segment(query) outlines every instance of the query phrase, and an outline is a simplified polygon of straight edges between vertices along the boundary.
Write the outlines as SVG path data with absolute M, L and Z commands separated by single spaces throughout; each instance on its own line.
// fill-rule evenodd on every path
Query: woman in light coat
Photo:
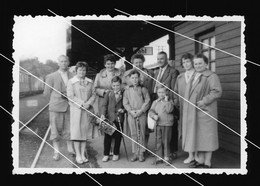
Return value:
M 76 154 L 76 161 L 79 165 L 85 162 L 88 162 L 88 158 L 86 156 L 86 141 L 93 138 L 98 136 L 98 131 L 92 123 L 94 116 L 87 111 L 94 112 L 93 108 L 93 104 L 95 100 L 95 95 L 93 87 L 93 83 L 91 79 L 85 77 L 87 65 L 86 62 L 78 62 L 75 67 L 76 73 L 74 77 L 69 80 L 67 87 L 67 94 L 70 101 L 70 129 L 71 139 L 73 142 Z
M 207 57 L 202 54 L 197 54 L 194 58 L 194 66 L 196 73 L 188 84 L 185 89 L 184 97 L 189 101 L 201 109 L 201 111 L 189 103 L 185 101 L 183 103 L 183 123 L 187 123 L 187 128 L 188 130 L 185 137 L 183 137 L 183 147 L 184 151 L 189 152 L 198 152 L 198 158 L 195 157 L 195 162 L 189 167 L 202 168 L 211 168 L 211 162 L 212 152 L 218 149 L 219 145 L 218 140 L 218 130 L 217 121 L 212 118 L 213 117 L 217 120 L 217 99 L 221 97 L 222 91 L 221 85 L 219 79 L 217 75 L 211 71 L 207 69 L 208 61 Z M 207 114 L 203 113 L 206 112 Z
M 177 95 L 184 97 L 185 88 L 192 78 L 195 73 L 195 70 L 193 64 L 193 55 L 189 53 L 185 53 L 181 58 L 181 65 L 185 70 L 185 72 L 184 72 L 179 75 L 178 76 L 176 81 L 174 90 L 177 94 L 174 95 L 174 102 L 176 107 L 179 108 L 180 114 L 179 134 L 181 134 L 182 138 L 183 139 L 185 139 L 189 129 L 188 123 L 182 123 L 183 109 L 183 102 L 185 102 L 185 100 Z M 189 154 L 188 158 L 184 160 L 184 163 L 187 164 L 192 162 L 195 158 L 195 152 L 188 152 Z M 183 147 L 184 143 L 185 140 L 182 140 L 182 145 Z

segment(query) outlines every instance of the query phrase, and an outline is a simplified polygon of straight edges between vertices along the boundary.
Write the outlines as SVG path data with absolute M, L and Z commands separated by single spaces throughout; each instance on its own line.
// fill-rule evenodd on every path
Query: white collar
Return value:
M 63 71 L 59 70 L 57 71 L 61 74 L 67 74 L 67 71 Z
M 193 69 L 191 70 L 185 72 L 185 73 L 190 75 L 194 73 L 196 71 Z
M 74 77 L 70 79 L 72 83 L 73 84 L 80 81 L 80 79 L 75 75 Z M 90 79 L 86 77 L 85 76 L 84 81 L 86 81 L 92 83 L 94 82 Z

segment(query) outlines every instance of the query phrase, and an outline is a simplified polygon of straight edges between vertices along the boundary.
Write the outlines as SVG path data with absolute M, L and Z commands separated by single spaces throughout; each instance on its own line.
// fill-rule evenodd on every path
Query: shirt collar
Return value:
M 59 73 L 62 74 L 67 74 L 67 71 L 63 72 L 65 71 L 58 70 Z
M 168 64 L 162 68 L 161 67 L 159 68 L 163 71 L 165 71 L 165 70 L 168 66 Z

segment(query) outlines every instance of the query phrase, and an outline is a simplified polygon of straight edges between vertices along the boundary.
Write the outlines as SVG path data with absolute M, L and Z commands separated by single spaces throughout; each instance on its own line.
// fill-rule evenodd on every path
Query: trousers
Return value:
M 107 156 L 108 156 L 110 152 L 112 139 L 114 139 L 114 145 L 113 154 L 115 155 L 119 155 L 120 147 L 122 136 L 122 134 L 117 131 L 115 131 L 111 136 L 105 133 L 104 140 L 104 155 Z M 115 124 L 117 129 L 120 131 L 119 124 L 119 122 L 115 121 L 114 124 Z M 123 127 L 121 122 L 121 127 Z

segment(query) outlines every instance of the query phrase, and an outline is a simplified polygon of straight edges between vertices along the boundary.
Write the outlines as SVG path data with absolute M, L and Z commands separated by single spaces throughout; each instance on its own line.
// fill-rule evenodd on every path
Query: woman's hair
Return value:
M 135 69 L 134 69 L 130 71 L 129 76 L 130 77 L 135 74 L 137 74 L 139 78 L 140 76 L 140 72 Z
M 118 76 L 116 76 L 111 79 L 111 83 L 118 82 L 121 84 L 122 84 L 122 79 Z
M 202 58 L 207 65 L 208 63 L 208 59 L 204 54 L 200 53 L 196 54 L 194 57 L 194 59 L 197 58 Z
M 116 63 L 116 61 L 119 59 L 113 54 L 108 54 L 104 56 L 104 66 L 108 60 L 109 61 Z
M 142 54 L 136 53 L 138 54 L 134 54 L 131 58 L 131 63 L 133 63 L 134 59 L 141 59 L 144 63 L 145 59 L 145 58 L 143 54 Z
M 78 61 L 75 67 L 75 69 L 76 73 L 78 68 L 82 68 L 82 67 L 86 69 L 87 72 L 88 63 L 87 65 L 87 63 L 83 61 L 79 61 L 79 63 Z
M 189 53 L 186 53 L 182 55 L 181 58 L 181 65 L 183 68 L 183 60 L 188 59 L 190 59 L 191 63 L 193 59 L 193 55 Z M 193 63 L 192 64 L 193 66 Z

